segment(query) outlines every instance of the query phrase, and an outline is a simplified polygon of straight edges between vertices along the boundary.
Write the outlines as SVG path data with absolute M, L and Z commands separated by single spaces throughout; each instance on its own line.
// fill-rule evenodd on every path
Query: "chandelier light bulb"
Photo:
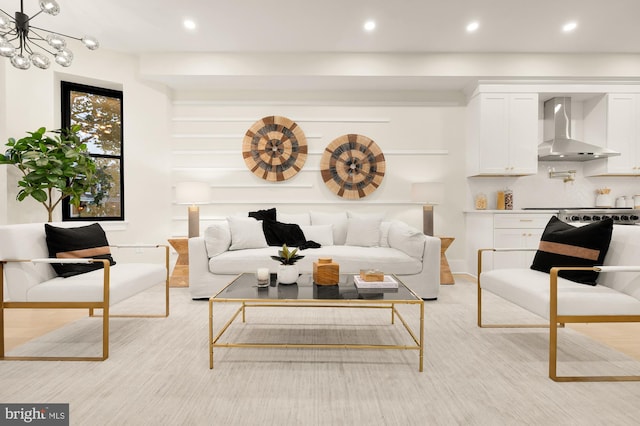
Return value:
M 1 41 L 0 42 L 0 56 L 7 57 L 12 57 L 16 54 L 16 50 L 14 46 L 9 42 L 5 39 Z
M 39 67 L 37 68 L 45 69 L 49 68 L 50 64 L 50 60 L 45 56 L 40 53 L 36 53 L 31 54 L 30 59 L 34 66 Z
M 60 10 L 59 4 L 55 1 L 53 0 L 40 0 L 39 5 L 41 10 L 46 13 L 54 16 L 58 14 L 59 14 Z
M 6 17 L 2 15 L 0 15 L 0 31 L 8 31 L 12 29 L 13 28 L 12 21 L 11 21 Z
M 65 48 L 57 53 L 56 52 L 55 58 L 55 62 L 64 67 L 67 67 L 71 65 L 73 58 L 73 53 L 69 50 Z
M 13 66 L 17 68 L 22 70 L 26 70 L 30 68 L 30 66 L 31 62 L 21 54 L 17 54 L 17 55 L 12 56 L 10 60 Z
M 91 36 L 84 36 L 81 40 L 84 45 L 90 50 L 94 50 L 98 49 L 99 45 L 99 43 L 97 39 Z
M 61 50 L 65 48 L 66 46 L 66 41 L 61 37 L 55 34 L 49 34 L 46 39 L 47 43 L 52 47 L 57 50 Z

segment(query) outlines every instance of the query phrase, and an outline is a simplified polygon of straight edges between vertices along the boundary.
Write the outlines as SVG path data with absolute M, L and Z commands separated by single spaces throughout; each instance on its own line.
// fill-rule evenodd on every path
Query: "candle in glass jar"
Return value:
M 268 280 L 269 278 L 269 269 L 267 268 L 258 268 L 257 271 L 257 279 L 260 280 Z
M 270 282 L 270 276 L 269 269 L 267 268 L 258 268 L 256 272 L 257 284 L 259 288 L 265 288 L 269 286 Z

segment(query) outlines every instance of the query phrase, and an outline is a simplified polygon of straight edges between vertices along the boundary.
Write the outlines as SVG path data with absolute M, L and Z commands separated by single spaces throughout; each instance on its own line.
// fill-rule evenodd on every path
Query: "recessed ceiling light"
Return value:
M 564 24 L 562 28 L 563 32 L 571 32 L 577 28 L 577 23 L 574 21 Z
M 475 32 L 479 27 L 479 23 L 476 21 L 472 21 L 474 22 L 470 22 L 466 27 L 466 31 L 469 32 Z
M 196 27 L 196 22 L 190 19 L 185 19 L 183 22 L 184 27 L 189 30 L 194 30 Z
M 375 21 L 371 20 L 370 21 L 366 21 L 364 25 L 364 29 L 367 31 L 372 31 L 376 28 L 376 24 Z

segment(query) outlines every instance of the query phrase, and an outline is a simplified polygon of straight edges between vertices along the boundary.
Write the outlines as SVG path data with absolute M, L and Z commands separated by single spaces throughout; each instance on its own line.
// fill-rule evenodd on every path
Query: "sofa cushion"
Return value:
M 49 257 L 43 223 L 25 223 L 27 224 L 0 225 L 0 259 L 24 259 L 45 258 Z M 10 262 L 4 265 L 5 281 L 5 300 L 20 301 L 26 301 L 28 290 L 42 282 L 56 277 L 56 273 L 50 264 L 25 262 Z M 55 223 L 59 226 L 65 224 Z
M 96 223 L 89 225 L 70 228 L 55 227 L 47 223 L 44 226 L 47 244 L 50 258 L 65 259 L 92 258 L 109 260 L 110 265 L 115 265 L 105 233 L 100 224 Z M 60 264 L 51 264 L 58 276 L 65 277 L 69 277 L 80 274 L 103 268 L 102 262 L 87 264 L 74 264 L 70 263 Z
M 554 216 L 549 221 L 544 231 L 540 241 L 538 250 L 535 255 L 531 269 L 548 273 L 553 266 L 573 266 L 578 267 L 602 265 L 604 261 L 611 239 L 613 228 L 613 220 L 610 218 L 578 227 L 563 222 Z M 598 277 L 598 272 L 592 271 L 561 271 L 558 276 L 584 284 L 595 285 Z
M 604 266 L 631 266 L 640 264 L 638 253 L 640 253 L 640 226 L 620 225 L 614 225 L 611 241 L 604 262 Z M 598 279 L 598 286 L 604 285 L 631 296 L 640 300 L 640 272 L 609 272 L 605 273 L 600 273 Z
M 208 257 L 216 256 L 228 250 L 231 244 L 231 235 L 228 221 L 221 221 L 212 224 L 205 229 L 204 234 L 204 239 Z
M 76 302 L 103 301 L 103 270 L 95 270 L 90 272 L 73 276 L 68 278 L 56 277 L 31 288 L 27 294 L 26 301 L 33 302 L 55 301 L 62 302 Z M 150 287 L 151 285 L 165 283 L 167 272 L 164 265 L 147 263 L 120 263 L 110 269 L 110 282 L 109 286 L 111 306 L 129 297 Z
M 332 225 L 333 239 L 335 245 L 344 245 L 346 240 L 348 219 L 346 212 L 333 213 L 319 212 L 314 212 L 310 212 L 311 221 L 311 225 Z
M 374 247 L 379 246 L 380 242 L 380 227 L 382 220 L 381 218 L 369 217 L 361 217 L 357 218 L 348 218 L 347 233 L 345 244 L 351 246 Z
M 389 247 L 388 234 L 389 236 L 389 230 L 391 223 L 390 221 L 382 221 L 380 225 L 380 239 L 379 246 L 382 247 Z
M 351 273 L 356 274 L 362 269 L 376 269 L 381 270 L 388 274 L 397 274 L 402 275 L 417 274 L 422 271 L 422 262 L 397 249 L 377 247 L 355 247 L 334 245 L 313 249 L 302 250 L 300 254 L 306 256 L 296 263 L 300 273 L 313 273 L 313 263 L 322 257 L 328 257 L 338 264 L 341 274 Z M 270 258 L 271 255 L 277 255 L 277 247 L 264 248 L 238 251 L 229 251 L 209 259 L 209 271 L 215 274 L 231 275 L 246 272 L 252 272 L 259 268 L 269 268 L 272 273 L 277 272 L 278 263 Z
M 229 225 L 231 237 L 231 244 L 229 248 L 230 251 L 257 248 L 268 247 L 262 228 L 262 222 L 250 217 L 235 217 L 231 216 L 226 218 Z
M 332 225 L 301 225 L 300 227 L 302 230 L 307 241 L 313 241 L 323 246 L 330 246 L 334 245 L 333 240 L 333 236 Z
M 389 228 L 388 239 L 390 247 L 397 249 L 416 259 L 422 259 L 424 253 L 425 235 L 420 231 L 400 221 L 395 220 L 391 222 Z
M 531 269 L 517 268 L 519 269 L 499 269 L 483 272 L 480 277 L 481 287 L 544 318 L 549 319 L 550 287 L 549 274 Z M 558 315 L 640 315 L 640 301 L 633 297 L 604 286 L 591 287 L 563 278 L 558 278 Z

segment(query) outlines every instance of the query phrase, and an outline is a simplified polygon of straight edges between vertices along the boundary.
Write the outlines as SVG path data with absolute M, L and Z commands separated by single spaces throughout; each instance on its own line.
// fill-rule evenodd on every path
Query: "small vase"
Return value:
M 293 284 L 297 282 L 298 276 L 298 268 L 295 264 L 293 265 L 279 265 L 277 273 L 277 280 L 279 284 Z

